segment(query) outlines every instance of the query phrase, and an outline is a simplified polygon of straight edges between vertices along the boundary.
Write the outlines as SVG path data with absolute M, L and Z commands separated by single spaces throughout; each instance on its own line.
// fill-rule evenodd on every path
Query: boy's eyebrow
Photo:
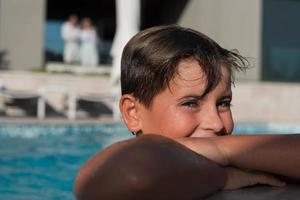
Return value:
M 194 98 L 192 99 L 200 100 L 204 98 L 205 96 L 197 94 L 186 94 L 188 95 L 184 95 L 184 96 L 179 98 L 177 101 L 181 101 L 185 99 Z M 226 89 L 220 97 L 220 98 L 224 99 L 225 98 L 232 98 L 232 90 L 230 89 Z
M 201 100 L 203 97 L 203 95 L 189 94 L 187 95 L 186 95 L 178 99 L 178 101 L 180 101 L 186 99 L 193 98 L 194 99 Z
M 227 94 L 223 95 L 219 98 L 221 99 L 225 99 L 228 98 L 232 99 L 232 93 Z
M 222 93 L 221 98 L 232 98 L 232 91 L 230 87 L 228 88 Z

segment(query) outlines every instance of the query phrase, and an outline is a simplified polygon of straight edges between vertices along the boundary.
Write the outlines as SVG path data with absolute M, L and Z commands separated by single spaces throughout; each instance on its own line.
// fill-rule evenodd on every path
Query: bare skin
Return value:
M 299 136 L 245 136 L 230 136 L 233 128 L 233 122 L 230 108 L 231 94 L 230 75 L 226 68 L 222 68 L 222 79 L 215 89 L 206 96 L 202 97 L 206 81 L 200 67 L 197 62 L 191 59 L 180 61 L 178 68 L 178 72 L 170 83 L 170 87 L 155 96 L 150 108 L 146 107 L 131 95 L 123 95 L 120 101 L 120 109 L 125 123 L 129 130 L 133 132 L 141 131 L 145 133 L 141 137 L 117 143 L 98 153 L 82 167 L 76 179 L 74 190 L 78 199 L 155 199 L 159 200 L 168 199 L 194 199 L 201 198 L 220 189 L 235 189 L 260 183 L 275 186 L 281 186 L 285 184 L 270 174 L 276 174 L 299 179 L 299 164 L 300 140 Z
M 208 137 L 231 134 L 233 127 L 233 121 L 230 107 L 232 98 L 231 85 L 231 79 L 230 74 L 224 66 L 222 69 L 222 78 L 220 82 L 214 90 L 204 97 L 202 95 L 206 86 L 206 79 L 197 61 L 191 59 L 187 59 L 180 62 L 178 66 L 178 72 L 170 82 L 169 87 L 155 96 L 151 104 L 150 108 L 146 107 L 130 95 L 124 95 L 120 101 L 120 107 L 125 123 L 130 131 L 135 132 L 140 130 L 144 133 L 158 133 L 167 137 L 173 138 L 190 137 Z
M 254 170 L 280 175 L 295 179 L 300 181 L 300 134 L 293 134 L 291 135 L 251 135 L 229 136 L 205 138 L 185 138 L 177 139 L 177 141 L 197 153 L 205 156 L 223 166 L 235 166 L 243 169 Z
M 187 200 L 200 199 L 221 189 L 236 189 L 257 184 L 267 184 L 273 186 L 284 186 L 283 182 L 266 173 L 241 170 L 227 166 L 233 165 L 237 167 L 257 170 L 289 177 L 300 180 L 300 174 L 299 170 L 300 161 L 298 153 L 300 150 L 300 135 L 290 135 L 280 136 L 276 135 L 242 136 L 234 136 L 203 138 L 187 138 L 174 140 L 158 135 L 145 135 L 140 137 L 117 143 L 100 152 L 87 162 L 80 171 L 76 179 L 74 190 L 78 199 L 120 199 L 124 200 L 129 199 L 156 199 L 160 200 L 169 199 L 185 199 Z M 276 152 L 274 150 L 279 144 L 282 148 L 282 155 L 290 155 L 285 157 L 285 162 L 282 162 L 282 157 L 275 156 Z M 239 155 L 245 148 L 246 146 L 247 156 Z M 266 154 L 270 157 L 263 159 L 259 159 L 259 157 Z M 231 147 L 234 142 L 236 144 L 234 148 Z M 296 149 L 296 153 L 291 152 Z
M 199 199 L 222 188 L 226 179 L 226 173 L 224 169 L 215 163 L 202 156 L 195 153 L 189 149 L 173 140 L 157 135 L 145 135 L 137 138 L 117 143 L 109 147 L 96 155 L 86 163 L 77 176 L 74 189 L 77 199 L 86 199 L 90 200 L 97 199 L 124 200 L 141 199 L 146 200 L 181 199 Z

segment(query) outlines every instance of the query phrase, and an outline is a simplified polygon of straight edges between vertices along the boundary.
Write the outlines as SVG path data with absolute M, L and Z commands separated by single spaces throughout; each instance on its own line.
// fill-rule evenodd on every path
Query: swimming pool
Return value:
M 92 155 L 106 146 L 114 142 L 132 137 L 124 125 L 120 124 L 100 124 L 70 125 L 41 125 L 19 124 L 0 124 L 0 194 L 2 200 L 21 199 L 28 199 L 32 200 L 41 199 L 74 199 L 72 191 L 74 178 L 81 165 Z M 246 134 L 253 133 L 291 133 L 300 132 L 300 126 L 292 125 L 264 124 L 254 124 L 242 123 L 236 125 L 235 132 L 242 132 Z
M 85 160 L 100 149 L 118 140 L 129 138 L 131 135 L 124 126 L 111 124 L 101 125 L 46 125 L 0 124 L 0 191 L 1 199 L 28 199 L 32 200 L 43 199 L 74 199 L 72 192 L 73 179 L 79 168 Z

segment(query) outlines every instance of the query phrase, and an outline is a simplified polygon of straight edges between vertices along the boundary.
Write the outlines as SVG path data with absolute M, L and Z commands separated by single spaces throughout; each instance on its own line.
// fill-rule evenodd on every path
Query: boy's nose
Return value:
M 200 119 L 199 124 L 203 131 L 213 132 L 216 135 L 222 135 L 222 133 L 224 130 L 225 129 L 224 124 L 217 110 L 217 108 L 210 108 L 212 109 L 207 109 L 206 112 L 202 113 L 201 116 L 199 116 Z

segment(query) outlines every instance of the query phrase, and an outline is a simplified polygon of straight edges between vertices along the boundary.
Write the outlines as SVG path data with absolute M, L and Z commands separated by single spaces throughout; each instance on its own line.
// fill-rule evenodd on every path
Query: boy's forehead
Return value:
M 205 73 L 203 72 L 202 68 L 197 60 L 193 59 L 187 59 L 185 60 L 180 61 L 177 67 L 177 71 L 174 75 L 173 79 L 171 81 L 172 84 L 179 86 L 183 86 L 188 88 L 191 87 L 200 87 L 198 88 L 204 91 L 206 87 L 207 83 L 207 77 Z M 221 66 L 221 78 L 219 84 L 225 85 L 226 89 L 230 89 L 231 85 L 231 75 L 229 70 L 228 67 L 223 66 L 222 68 Z
M 188 60 L 184 60 L 179 63 L 177 67 L 177 70 L 173 78 L 174 83 L 177 84 L 183 84 L 187 86 L 192 86 L 196 84 L 197 85 L 201 84 L 202 85 L 206 85 L 206 76 L 203 71 L 201 67 L 197 61 L 195 60 L 190 59 Z

